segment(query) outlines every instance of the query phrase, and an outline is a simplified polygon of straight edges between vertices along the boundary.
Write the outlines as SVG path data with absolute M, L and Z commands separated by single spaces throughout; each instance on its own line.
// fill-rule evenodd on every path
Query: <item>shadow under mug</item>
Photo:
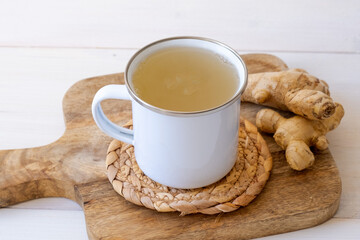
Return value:
M 231 170 L 237 158 L 238 134 L 240 111 L 240 97 L 247 84 L 247 70 L 243 61 L 237 52 L 229 47 L 217 41 L 209 39 L 196 37 L 175 37 L 157 41 L 146 46 L 137 52 L 130 60 L 125 71 L 125 85 L 107 85 L 100 89 L 94 97 L 92 105 L 92 112 L 95 122 L 101 130 L 110 136 L 121 141 L 134 145 L 135 156 L 140 169 L 149 177 L 158 183 L 177 188 L 196 188 L 206 186 L 219 180 Z M 224 58 L 234 66 L 238 75 L 239 87 L 232 99 L 222 105 L 209 110 L 194 112 L 181 112 L 171 111 L 155 107 L 145 102 L 136 95 L 131 83 L 133 74 L 139 64 L 156 51 L 169 47 L 192 47 L 210 50 Z M 106 99 L 120 99 L 131 100 L 132 106 L 133 130 L 126 129 L 111 122 L 102 111 L 100 103 Z

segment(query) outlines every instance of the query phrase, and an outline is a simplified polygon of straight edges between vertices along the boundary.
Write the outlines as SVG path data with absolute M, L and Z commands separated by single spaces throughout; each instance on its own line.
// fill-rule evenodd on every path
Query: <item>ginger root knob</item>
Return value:
M 287 160 L 287 161 L 292 169 L 300 171 L 313 165 L 315 158 L 309 147 L 304 141 L 300 141 L 294 140 L 295 141 L 290 141 L 289 145 L 287 146 L 285 155 Z

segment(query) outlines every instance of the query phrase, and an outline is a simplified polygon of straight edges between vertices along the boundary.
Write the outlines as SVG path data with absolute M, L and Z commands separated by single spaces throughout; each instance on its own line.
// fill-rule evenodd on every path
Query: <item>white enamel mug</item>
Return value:
M 240 111 L 240 97 L 247 84 L 247 70 L 243 61 L 236 51 L 219 42 L 209 39 L 194 37 L 175 37 L 161 40 L 150 44 L 138 51 L 130 60 L 125 71 L 125 85 L 106 85 L 98 91 L 93 99 L 92 108 L 93 117 L 99 128 L 110 136 L 124 142 L 134 145 L 135 156 L 140 169 L 149 177 L 159 183 L 176 188 L 196 188 L 206 186 L 219 180 L 231 170 L 237 158 L 238 134 Z M 138 65 L 154 52 L 164 48 L 177 46 L 188 46 L 207 49 L 219 55 L 225 60 L 234 65 L 237 71 L 239 83 L 239 87 L 235 95 L 227 102 L 212 109 L 195 112 L 181 112 L 165 110 L 148 104 L 137 96 L 132 85 L 132 76 Z M 123 128 L 109 121 L 102 111 L 100 103 L 106 99 L 122 99 L 131 100 L 132 106 L 133 130 Z

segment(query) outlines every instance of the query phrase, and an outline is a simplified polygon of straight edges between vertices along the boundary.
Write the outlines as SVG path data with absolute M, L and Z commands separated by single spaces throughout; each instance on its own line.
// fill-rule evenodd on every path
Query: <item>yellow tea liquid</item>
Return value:
M 213 108 L 222 105 L 232 98 L 238 90 L 239 84 L 238 76 L 235 67 L 220 56 L 209 50 L 202 49 L 191 47 L 172 47 L 160 50 L 147 57 L 137 68 L 134 72 L 132 78 L 132 86 L 137 96 L 146 102 L 156 107 L 168 110 L 187 112 L 199 111 Z

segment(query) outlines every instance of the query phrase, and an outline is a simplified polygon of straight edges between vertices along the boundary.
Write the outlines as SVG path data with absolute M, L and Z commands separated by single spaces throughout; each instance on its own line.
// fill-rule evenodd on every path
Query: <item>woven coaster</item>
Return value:
M 195 213 L 211 214 L 215 214 L 223 212 L 230 212 L 247 205 L 260 193 L 269 177 L 272 166 L 272 158 L 266 143 L 255 126 L 245 119 L 240 119 L 238 157 L 233 169 L 223 178 L 217 182 L 206 187 L 194 189 L 181 189 L 171 188 L 153 181 L 142 172 L 136 162 L 133 146 L 116 140 L 112 141 L 109 146 L 106 161 L 107 171 L 108 177 L 113 186 L 114 190 L 127 200 L 137 205 L 143 206 L 161 212 L 169 212 L 178 211 L 183 215 Z M 132 128 L 132 122 L 128 122 L 124 127 Z

